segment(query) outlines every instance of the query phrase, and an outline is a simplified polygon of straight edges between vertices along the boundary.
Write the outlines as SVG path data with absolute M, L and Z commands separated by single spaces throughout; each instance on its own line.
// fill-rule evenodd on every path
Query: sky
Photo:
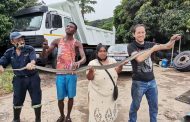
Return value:
M 113 16 L 113 12 L 116 6 L 119 5 L 121 0 L 96 0 L 97 2 L 97 4 L 93 5 L 94 9 L 95 9 L 95 13 L 85 14 L 85 19 L 90 21 L 95 20 L 108 18 Z M 46 4 L 54 3 L 64 1 L 62 0 L 43 0 Z M 42 0 L 40 0 L 38 0 L 40 1 Z

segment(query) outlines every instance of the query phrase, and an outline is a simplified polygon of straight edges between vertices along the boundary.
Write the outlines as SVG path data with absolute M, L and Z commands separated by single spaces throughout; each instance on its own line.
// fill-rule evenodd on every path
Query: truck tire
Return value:
M 179 71 L 185 72 L 190 71 L 190 51 L 186 51 L 182 52 L 175 57 L 173 62 L 174 68 L 178 70 Z
M 46 65 L 46 63 L 48 59 L 46 58 L 37 58 L 36 63 L 36 65 L 45 67 Z
M 91 61 L 95 59 L 96 58 L 96 54 L 95 51 L 91 53 L 93 54 L 90 55 L 89 61 Z
M 55 48 L 52 53 L 51 62 L 52 68 L 54 68 L 55 70 L 57 63 L 57 56 L 58 50 L 59 49 Z
M 95 59 L 95 51 L 92 49 L 87 49 L 86 51 L 85 49 L 86 60 L 85 64 L 87 65 L 91 60 Z

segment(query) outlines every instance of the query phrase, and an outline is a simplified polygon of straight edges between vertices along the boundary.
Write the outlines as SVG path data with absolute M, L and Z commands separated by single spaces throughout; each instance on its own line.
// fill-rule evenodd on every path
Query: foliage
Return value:
M 110 18 L 99 20 L 92 21 L 90 22 L 86 22 L 86 24 L 92 26 L 104 29 L 108 30 L 112 30 L 113 26 L 113 17 L 110 17 Z
M 79 2 L 79 6 L 80 6 L 83 19 L 84 19 L 84 14 L 91 13 L 91 12 L 95 12 L 94 8 L 91 6 L 89 5 L 96 4 L 97 4 L 97 1 L 95 0 L 74 0 L 78 2 Z
M 12 81 L 13 73 L 11 72 L 5 72 L 2 74 L 0 74 L 0 91 L 5 91 L 3 92 L 8 93 L 12 92 L 13 88 L 12 90 Z
M 0 46 L 3 47 L 1 46 L 6 46 L 7 43 L 9 39 L 8 37 L 13 25 L 13 19 L 12 17 L 15 12 L 20 9 L 25 7 L 29 7 L 34 5 L 37 4 L 37 0 L 29 0 L 31 1 L 25 0 L 1 0 L 0 3 L 0 24 L 1 22 L 0 29 Z
M 122 0 L 122 1 L 121 5 L 117 6 L 114 12 L 114 25 L 116 28 L 116 42 L 119 43 L 126 43 L 130 42 L 133 38 L 130 30 L 132 26 L 138 23 L 142 23 L 146 25 L 147 33 L 147 39 L 151 40 L 154 38 L 160 43 L 164 43 L 170 38 L 172 34 L 176 33 L 180 33 L 181 34 L 186 35 L 186 30 L 189 29 L 190 31 L 190 1 L 188 0 L 177 0 L 179 1 L 173 0 L 168 1 L 164 0 L 143 0 L 139 1 L 133 0 Z M 160 41 L 163 40 L 165 41 Z

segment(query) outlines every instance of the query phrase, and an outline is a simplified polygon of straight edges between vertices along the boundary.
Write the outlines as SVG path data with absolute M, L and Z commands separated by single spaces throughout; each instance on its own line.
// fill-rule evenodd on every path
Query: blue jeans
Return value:
M 132 82 L 132 86 L 131 91 L 132 101 L 129 114 L 129 122 L 136 122 L 137 118 L 137 112 L 140 106 L 141 101 L 144 94 L 145 94 L 148 102 L 149 108 L 149 110 L 150 122 L 157 122 L 158 106 L 158 94 L 157 85 L 155 80 L 153 80 L 148 82 L 138 81 L 134 81 Z

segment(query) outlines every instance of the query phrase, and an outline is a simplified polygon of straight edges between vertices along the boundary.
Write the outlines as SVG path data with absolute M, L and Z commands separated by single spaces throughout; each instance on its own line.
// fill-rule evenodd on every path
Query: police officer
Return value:
M 14 71 L 14 75 L 12 83 L 13 83 L 13 93 L 14 91 L 13 100 L 13 109 L 14 115 L 13 122 L 20 122 L 20 117 L 21 109 L 23 105 L 25 98 L 27 89 L 29 93 L 32 101 L 32 108 L 33 106 L 35 112 L 36 120 L 35 122 L 41 122 L 41 92 L 40 81 L 41 81 L 38 73 L 35 69 L 36 55 L 34 48 L 28 45 L 25 45 L 25 42 L 23 36 L 18 32 L 13 32 L 10 34 L 10 38 L 11 42 L 14 46 L 14 47 L 8 49 L 0 59 L 0 75 L 4 70 L 4 68 L 10 64 L 11 64 L 13 69 L 18 69 L 26 66 L 26 70 L 18 71 Z

